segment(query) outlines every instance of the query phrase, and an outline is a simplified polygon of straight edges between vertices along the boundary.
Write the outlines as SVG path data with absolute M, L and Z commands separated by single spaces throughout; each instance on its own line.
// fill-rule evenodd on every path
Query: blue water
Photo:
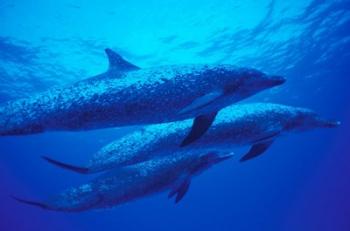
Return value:
M 163 193 L 106 210 L 69 214 L 46 211 L 17 203 L 8 195 L 19 195 L 31 198 L 44 198 L 69 186 L 81 184 L 91 178 L 74 174 L 54 168 L 40 159 L 41 155 L 46 154 L 83 164 L 94 152 L 109 142 L 133 130 L 133 128 L 121 128 L 75 133 L 60 132 L 18 137 L 0 137 L 0 230 L 167 230 L 284 230 L 288 231 L 303 230 L 350 230 L 350 150 L 349 146 L 350 112 L 350 1 L 304 0 L 244 0 L 240 1 L 186 0 L 143 1 L 139 0 L 121 1 L 92 1 L 72 0 L 52 1 L 0 0 L 0 103 L 32 95 L 55 86 L 63 86 L 107 70 L 107 62 L 103 49 L 107 47 L 112 48 L 140 67 L 187 63 L 226 63 L 258 68 L 266 72 L 285 76 L 288 80 L 284 85 L 264 92 L 250 98 L 245 102 L 273 102 L 310 108 L 327 117 L 342 121 L 340 128 L 289 135 L 278 140 L 263 156 L 242 164 L 235 158 L 212 168 L 193 180 L 189 191 L 181 203 L 175 205 Z M 246 150 L 236 150 L 240 153 Z

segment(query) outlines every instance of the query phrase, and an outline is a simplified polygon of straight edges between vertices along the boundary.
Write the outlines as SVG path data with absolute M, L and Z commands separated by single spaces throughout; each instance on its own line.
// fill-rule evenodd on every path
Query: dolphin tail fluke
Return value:
M 18 202 L 29 205 L 37 207 L 44 209 L 50 209 L 47 205 L 41 202 L 33 201 L 20 198 L 19 198 L 15 196 L 11 196 L 11 198 L 12 198 Z
M 207 115 L 203 115 L 196 117 L 194 121 L 190 132 L 187 136 L 183 141 L 180 146 L 183 147 L 188 145 L 192 143 L 198 139 L 209 129 L 213 122 L 217 114 L 217 112 L 215 112 Z
M 76 166 L 69 164 L 61 162 L 46 156 L 42 156 L 43 159 L 52 164 L 58 167 L 68 170 L 78 173 L 83 174 L 88 174 L 89 172 L 89 168 L 82 167 Z

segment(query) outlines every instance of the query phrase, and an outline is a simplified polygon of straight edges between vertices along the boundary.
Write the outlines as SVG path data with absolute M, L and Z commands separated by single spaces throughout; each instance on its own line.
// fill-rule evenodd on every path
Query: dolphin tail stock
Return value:
M 89 174 L 89 168 L 83 167 L 81 167 L 65 163 L 51 158 L 46 156 L 43 156 L 41 157 L 49 163 L 61 168 L 74 172 L 81 174 Z
M 23 199 L 12 195 L 10 197 L 18 202 L 23 203 L 21 204 L 26 204 L 28 205 L 37 207 L 48 210 L 51 210 L 49 206 L 42 202 L 35 201 Z

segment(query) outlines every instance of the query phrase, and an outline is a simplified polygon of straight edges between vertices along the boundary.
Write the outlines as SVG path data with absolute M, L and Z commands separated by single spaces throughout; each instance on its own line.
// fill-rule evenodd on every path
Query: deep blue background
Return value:
M 265 155 L 243 164 L 238 162 L 239 156 L 244 150 L 238 149 L 236 157 L 211 169 L 194 180 L 188 193 L 182 202 L 175 206 L 163 193 L 108 210 L 69 214 L 49 212 L 16 203 L 8 197 L 13 194 L 33 198 L 44 198 L 69 186 L 86 182 L 90 177 L 74 175 L 48 165 L 39 158 L 44 154 L 82 164 L 96 151 L 109 142 L 132 130 L 132 128 L 112 129 L 79 133 L 50 133 L 21 137 L 0 137 L 0 230 L 269 230 L 301 230 L 350 230 L 350 167 L 349 143 L 350 139 L 350 69 L 350 1 L 282 1 L 253 0 L 237 1 L 187 1 L 183 0 L 149 1 L 101 1 L 95 3 L 80 1 L 2 1 L 0 5 L 0 102 L 34 94 L 54 86 L 64 85 L 103 71 L 107 65 L 102 48 L 112 47 L 137 65 L 145 67 L 167 64 L 190 63 L 228 63 L 256 67 L 267 72 L 286 76 L 287 81 L 285 85 L 258 95 L 247 101 L 268 101 L 311 108 L 326 117 L 342 121 L 340 128 L 288 135 L 278 139 Z

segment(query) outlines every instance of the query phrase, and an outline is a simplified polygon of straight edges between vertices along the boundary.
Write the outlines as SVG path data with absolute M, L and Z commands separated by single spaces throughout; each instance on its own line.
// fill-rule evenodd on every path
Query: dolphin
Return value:
M 227 151 L 231 151 L 238 146 L 249 145 L 251 146 L 250 150 L 241 158 L 241 161 L 246 161 L 260 155 L 266 151 L 277 138 L 284 134 L 303 131 L 318 128 L 330 128 L 338 126 L 340 122 L 323 119 L 313 111 L 308 109 L 277 104 L 267 103 L 251 103 L 247 104 L 234 105 L 221 110 L 213 124 L 203 136 L 190 145 L 181 149 L 189 151 L 212 151 L 216 150 Z M 84 174 L 101 172 L 112 168 L 121 167 L 155 158 L 157 156 L 170 155 L 182 148 L 176 145 L 191 128 L 191 120 L 180 121 L 164 124 L 151 125 L 126 135 L 100 149 L 92 158 L 88 164 L 84 167 L 69 164 L 44 156 L 45 160 L 59 167 Z
M 123 168 L 119 168 L 108 171 L 90 182 L 77 187 L 73 187 L 46 201 L 41 202 L 32 201 L 14 197 L 17 201 L 36 206 L 44 209 L 69 212 L 78 212 L 93 209 L 112 207 L 120 204 L 163 191 L 170 190 L 168 197 L 170 198 L 175 197 L 175 203 L 178 203 L 184 196 L 189 188 L 192 177 L 199 174 L 210 167 L 224 160 L 231 158 L 233 154 L 229 153 L 223 155 L 212 152 L 204 154 L 198 154 L 182 152 L 171 155 L 150 160 Z
M 80 81 L 70 86 L 52 89 L 32 97 L 9 102 L 0 107 L 0 136 L 35 134 L 47 131 L 77 131 L 122 126 L 156 124 L 194 118 L 192 129 L 182 141 L 180 146 L 186 146 L 203 135 L 213 122 L 218 111 L 222 108 L 253 95 L 261 91 L 281 84 L 285 82 L 284 77 L 268 75 L 251 68 L 241 68 L 231 65 L 173 65 L 142 69 L 126 60 L 110 49 L 105 49 L 109 62 L 109 68 L 105 73 Z

